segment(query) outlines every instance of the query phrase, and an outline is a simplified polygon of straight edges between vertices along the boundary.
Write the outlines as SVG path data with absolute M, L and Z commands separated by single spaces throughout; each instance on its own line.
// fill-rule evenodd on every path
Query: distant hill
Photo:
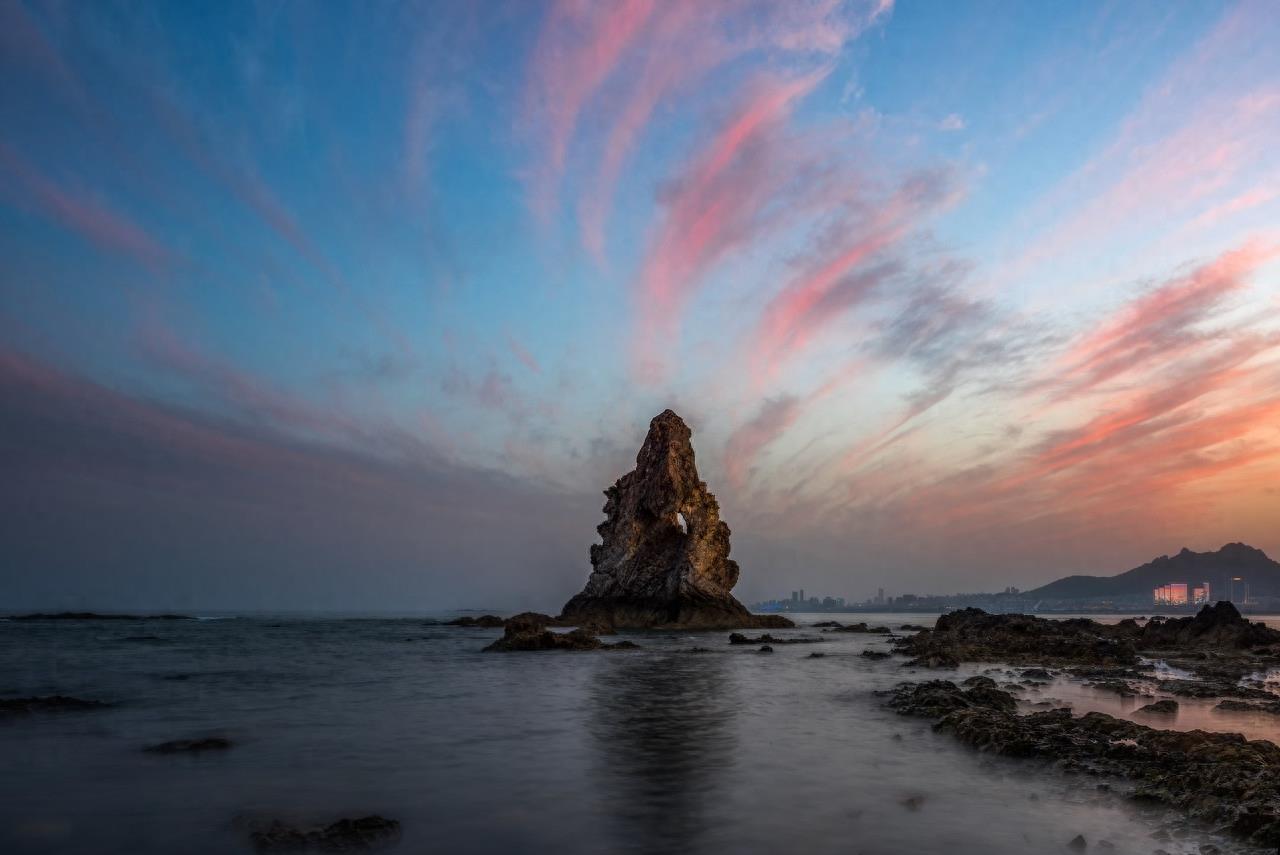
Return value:
M 1229 543 L 1216 552 L 1195 553 L 1185 548 L 1172 557 L 1165 555 L 1141 566 L 1115 576 L 1108 577 L 1079 575 L 1066 577 L 1029 592 L 1025 596 L 1047 599 L 1068 599 L 1102 597 L 1151 596 L 1153 589 L 1163 584 L 1184 582 L 1193 587 L 1205 581 L 1210 582 L 1213 599 L 1226 599 L 1231 576 L 1241 576 L 1248 582 L 1251 596 L 1280 596 L 1280 563 L 1269 558 L 1263 551 L 1241 543 Z

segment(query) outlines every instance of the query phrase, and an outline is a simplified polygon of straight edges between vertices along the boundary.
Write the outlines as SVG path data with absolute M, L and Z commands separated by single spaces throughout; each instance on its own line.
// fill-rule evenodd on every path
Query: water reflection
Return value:
M 589 690 L 590 715 L 587 723 L 594 749 L 593 774 L 605 795 L 604 801 L 616 821 L 618 846 L 635 852 L 688 852 L 699 848 L 712 823 L 707 809 L 716 784 L 732 767 L 736 744 L 734 721 L 738 704 L 737 688 L 726 657 L 711 655 L 677 655 L 618 663 L 616 668 L 601 669 Z

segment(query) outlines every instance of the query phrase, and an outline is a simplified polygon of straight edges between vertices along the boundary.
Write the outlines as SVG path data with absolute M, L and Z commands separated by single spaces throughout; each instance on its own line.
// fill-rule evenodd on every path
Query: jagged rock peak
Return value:
M 623 627 L 680 626 L 694 628 L 727 628 L 792 625 L 783 617 L 753 615 L 729 593 L 740 576 L 737 563 L 729 558 L 729 526 L 720 519 L 718 502 L 698 476 L 689 426 L 669 408 L 651 420 L 648 433 L 636 457 L 636 467 L 606 490 L 605 521 L 596 528 L 603 541 L 590 547 L 593 570 L 585 589 L 566 604 L 560 619 L 569 622 L 591 622 Z

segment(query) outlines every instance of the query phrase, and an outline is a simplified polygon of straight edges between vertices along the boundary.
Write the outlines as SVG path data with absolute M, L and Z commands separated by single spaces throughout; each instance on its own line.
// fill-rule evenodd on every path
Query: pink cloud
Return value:
M 540 364 L 534 356 L 522 345 L 520 341 L 508 333 L 507 338 L 507 342 L 512 354 L 531 371 L 536 374 L 540 374 L 542 370 Z
M 794 102 L 810 92 L 825 76 L 826 70 L 796 79 L 764 82 L 756 86 L 740 108 L 681 173 L 663 196 L 664 214 L 641 271 L 637 291 L 641 314 L 640 353 L 643 375 L 662 370 L 655 353 L 667 343 L 679 327 L 679 311 L 698 286 L 700 277 L 730 250 L 746 243 L 765 229 L 791 175 L 777 135 Z
M 653 0 L 621 0 L 615 3 L 583 3 L 578 0 L 559 0 L 551 8 L 534 52 L 526 101 L 526 114 L 534 124 L 546 126 L 546 167 L 538 173 L 534 195 L 535 208 L 545 215 L 553 208 L 569 145 L 584 107 L 603 84 L 617 69 L 628 48 L 637 37 L 654 8 Z
M 123 214 L 113 210 L 98 202 L 67 190 L 53 182 L 11 148 L 0 142 L 0 163 L 14 178 L 21 191 L 15 199 L 20 202 L 30 202 L 69 231 L 77 234 L 103 250 L 125 256 L 150 269 L 157 270 L 170 258 L 169 252 L 146 231 Z

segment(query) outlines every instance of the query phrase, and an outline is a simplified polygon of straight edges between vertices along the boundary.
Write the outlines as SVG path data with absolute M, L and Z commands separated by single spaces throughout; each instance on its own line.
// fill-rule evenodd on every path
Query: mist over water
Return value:
M 888 649 L 884 636 L 832 635 L 821 645 L 776 645 L 772 656 L 726 644 L 727 633 L 623 633 L 644 647 L 628 653 L 481 654 L 480 650 L 501 631 L 443 627 L 422 619 L 256 618 L 193 622 L 0 623 L 0 697 L 60 694 L 114 702 L 109 710 L 0 720 L 0 850 L 9 853 L 214 853 L 251 851 L 243 821 L 261 817 L 321 823 L 375 812 L 403 823 L 399 852 L 711 852 L 1014 853 L 1062 851 L 1075 835 L 1112 842 L 1118 852 L 1194 852 L 1206 841 L 1236 852 L 1235 844 L 1195 832 L 1182 839 L 1153 839 L 1173 818 L 1164 812 L 1140 813 L 1090 779 L 1072 779 L 1028 763 L 981 755 L 931 731 L 927 723 L 884 710 L 874 692 L 900 682 L 956 675 L 902 668 L 900 657 L 876 662 L 859 655 L 864 648 Z M 140 749 L 167 740 L 218 735 L 233 741 L 231 750 L 190 756 L 155 756 Z M 869 616 L 872 623 L 932 623 L 931 616 Z M 1041 692 L 1061 698 L 1072 686 L 1052 684 Z M 818 630 L 802 628 L 774 634 L 815 636 Z M 1237 720 L 1220 715 L 1218 729 L 1234 729 Z

